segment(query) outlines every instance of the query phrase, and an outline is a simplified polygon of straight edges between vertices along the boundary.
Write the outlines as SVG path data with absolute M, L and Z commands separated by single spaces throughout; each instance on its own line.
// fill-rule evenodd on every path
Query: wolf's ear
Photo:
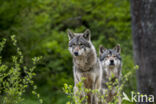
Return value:
M 86 40 L 90 40 L 91 31 L 88 29 L 87 28 L 83 34 L 83 36 Z
M 68 29 L 67 32 L 69 40 L 73 39 L 75 35 L 74 34 L 71 30 Z
M 106 52 L 106 48 L 104 48 L 101 44 L 99 48 L 99 53 L 100 55 L 104 53 L 105 50 Z
M 116 52 L 120 53 L 121 51 L 120 43 L 119 45 L 118 43 L 114 49 L 115 51 L 116 49 Z

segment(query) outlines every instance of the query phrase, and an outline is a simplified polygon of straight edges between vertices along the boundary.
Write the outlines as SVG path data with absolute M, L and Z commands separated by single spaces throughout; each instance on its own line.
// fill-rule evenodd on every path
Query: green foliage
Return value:
M 76 86 L 78 89 L 78 91 L 76 92 L 73 91 L 73 86 L 71 85 L 69 85 L 65 83 L 64 86 L 63 90 L 65 94 L 66 94 L 69 99 L 69 101 L 65 103 L 68 104 L 82 104 L 83 101 L 83 104 L 85 100 L 85 104 L 87 104 L 86 99 L 87 101 L 88 96 L 87 95 L 83 96 L 81 96 L 85 94 L 83 93 L 90 93 L 95 94 L 95 97 L 96 95 L 101 103 L 102 101 L 102 104 L 117 104 L 119 101 L 119 97 L 121 97 L 121 100 L 122 100 L 122 92 L 124 92 L 124 91 L 123 87 L 124 89 L 125 84 L 128 80 L 134 73 L 138 68 L 137 64 L 134 68 L 123 76 L 121 78 L 120 83 L 122 84 L 119 84 L 119 80 L 117 79 L 115 79 L 115 81 L 112 81 L 112 78 L 113 80 L 115 76 L 114 77 L 113 73 L 109 79 L 109 81 L 105 84 L 109 87 L 106 89 L 95 89 L 93 90 L 85 88 L 83 83 L 85 79 L 86 78 L 82 78 L 80 82 L 78 82 Z M 113 97 L 111 101 L 107 101 L 107 100 L 109 96 L 109 94 L 112 89 L 115 89 L 116 93 Z M 123 102 L 125 103 L 123 104 L 128 104 L 126 103 L 125 102 L 125 101 L 121 101 Z
M 12 56 L 12 59 L 13 65 L 8 66 L 4 64 L 3 63 L 2 59 L 0 57 L 0 103 L 3 104 L 17 104 L 17 103 L 22 101 L 23 100 L 22 96 L 23 94 L 30 85 L 33 86 L 33 90 L 32 93 L 38 97 L 40 101 L 41 104 L 43 103 L 42 99 L 40 99 L 40 94 L 36 93 L 36 89 L 37 89 L 36 85 L 34 85 L 33 77 L 37 74 L 33 72 L 36 67 L 36 63 L 40 60 L 40 57 L 37 57 L 33 58 L 33 62 L 34 66 L 29 68 L 28 66 L 22 66 L 23 62 L 23 56 L 21 51 L 20 48 L 17 47 L 17 41 L 15 39 L 15 35 L 11 36 L 11 41 L 12 39 L 13 44 L 16 48 L 17 54 L 16 56 Z M 2 42 L 0 42 L 0 52 L 1 52 L 6 42 L 6 38 L 5 40 L 4 38 Z M 22 71 L 24 71 L 25 76 L 22 76 Z
M 44 100 L 46 100 L 48 104 L 54 103 L 57 104 L 63 103 L 68 99 L 62 94 L 61 89 L 64 83 L 73 84 L 72 58 L 68 50 L 68 39 L 66 31 L 69 28 L 76 32 L 83 32 L 86 28 L 90 29 L 92 34 L 91 38 L 98 52 L 99 50 L 98 48 L 101 43 L 107 48 L 113 48 L 117 43 L 120 43 L 122 50 L 123 71 L 122 73 L 123 75 L 133 68 L 132 47 L 131 34 L 130 17 L 130 13 L 129 0 L 82 0 L 19 0 L 0 0 L 0 40 L 5 37 L 7 40 L 6 45 L 1 53 L 3 63 L 10 67 L 13 65 L 9 58 L 17 54 L 16 49 L 12 46 L 12 42 L 9 40 L 10 36 L 9 34 L 16 34 L 16 38 L 18 41 L 18 46 L 23 53 L 24 58 L 23 60 L 23 64 L 19 64 L 23 67 L 24 65 L 28 66 L 32 66 L 31 58 L 35 56 L 43 56 L 42 62 L 36 65 L 36 70 L 33 72 L 37 73 L 34 79 L 36 83 L 39 87 L 38 90 L 43 93 L 40 94 L 45 97 Z M 125 84 L 126 91 L 136 90 L 136 82 L 135 73 Z M 33 97 L 29 98 L 27 96 L 31 95 L 28 89 L 25 96 L 27 99 L 23 102 L 36 103 Z

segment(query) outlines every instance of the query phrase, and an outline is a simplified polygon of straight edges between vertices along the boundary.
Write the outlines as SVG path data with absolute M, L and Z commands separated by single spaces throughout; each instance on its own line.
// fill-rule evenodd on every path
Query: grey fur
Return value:
M 121 69 L 122 64 L 121 62 L 120 49 L 121 51 L 120 45 L 118 45 L 113 49 L 107 49 L 102 46 L 100 46 L 100 60 L 102 67 L 103 72 L 102 81 L 102 87 L 101 85 L 103 92 L 103 94 L 107 94 L 104 92 L 107 91 L 108 97 L 106 99 L 107 102 L 111 102 L 113 98 L 118 92 L 117 88 L 116 87 L 117 85 L 120 86 L 120 85 L 121 71 L 122 67 Z M 105 83 L 110 82 L 113 84 L 117 78 L 119 82 L 119 83 L 116 85 L 112 85 L 112 89 L 108 89 L 108 85 Z M 119 96 L 119 104 L 121 104 L 121 99 Z M 112 72 L 114 75 L 113 79 L 112 77 Z M 111 77 L 111 81 L 110 79 Z M 113 63 L 115 64 L 112 64 Z
M 68 34 L 69 38 L 69 50 L 73 57 L 73 61 L 74 67 L 73 65 L 74 82 L 75 83 L 74 88 L 74 92 L 75 94 L 78 90 L 78 88 L 76 86 L 77 83 L 80 82 L 82 77 L 84 77 L 86 78 L 84 82 L 83 83 L 85 88 L 92 89 L 96 89 L 100 90 L 101 88 L 102 70 L 102 68 L 99 59 L 97 57 L 96 51 L 90 39 L 90 34 L 91 36 L 90 30 L 87 30 L 83 33 L 73 33 L 74 35 L 75 36 L 71 39 L 70 34 Z M 88 98 L 87 103 L 90 104 L 98 104 L 98 98 L 94 95 L 90 93 L 87 94 L 83 92 L 82 96 L 88 95 Z M 75 52 L 77 53 L 75 57 Z

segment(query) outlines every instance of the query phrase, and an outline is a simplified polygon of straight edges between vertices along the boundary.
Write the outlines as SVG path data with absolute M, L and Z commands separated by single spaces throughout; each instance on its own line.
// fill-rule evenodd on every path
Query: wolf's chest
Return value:
M 77 66 L 79 66 L 79 68 L 84 69 L 87 65 L 88 62 L 87 59 L 83 59 L 79 58 L 81 59 L 75 61 Z
M 92 88 L 93 80 L 93 76 L 91 74 L 85 73 L 86 74 L 82 74 L 82 78 L 83 76 L 85 78 L 84 82 L 84 86 L 87 88 Z
M 106 76 L 108 79 L 114 76 L 117 77 L 118 77 L 118 71 L 120 71 L 116 68 L 114 69 L 106 69 L 106 74 L 107 72 Z
M 94 75 L 92 73 L 84 72 L 82 73 L 80 73 L 81 78 L 85 78 L 84 83 L 85 88 L 87 88 L 92 89 L 93 87 L 94 79 Z

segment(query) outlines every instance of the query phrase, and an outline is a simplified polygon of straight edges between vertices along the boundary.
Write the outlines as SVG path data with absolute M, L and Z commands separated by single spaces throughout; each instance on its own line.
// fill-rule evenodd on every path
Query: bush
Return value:
M 13 64 L 9 66 L 4 64 L 3 65 L 2 57 L 0 57 L 0 103 L 3 104 L 17 104 L 17 103 L 22 101 L 23 100 L 22 96 L 25 92 L 28 87 L 32 86 L 33 88 L 32 93 L 38 97 L 41 104 L 42 103 L 43 103 L 42 99 L 40 99 L 40 93 L 39 95 L 36 91 L 37 87 L 34 83 L 33 78 L 36 74 L 35 72 L 34 74 L 34 69 L 36 68 L 36 64 L 40 59 L 42 57 L 36 57 L 32 59 L 33 61 L 33 67 L 25 66 L 23 64 L 23 56 L 21 51 L 20 48 L 18 48 L 16 44 L 18 42 L 15 40 L 15 36 L 11 36 L 11 39 L 13 43 L 13 47 L 14 45 L 16 48 L 17 54 L 16 56 L 12 56 L 12 62 Z M 1 52 L 6 42 L 6 38 L 5 40 L 4 38 L 2 42 L 0 42 L 0 52 Z M 24 71 L 23 73 L 21 72 Z M 23 74 L 25 75 L 22 75 Z
M 84 92 L 87 93 L 91 93 L 98 97 L 98 98 L 102 104 L 108 103 L 109 104 L 117 104 L 119 101 L 119 97 L 122 97 L 122 92 L 124 92 L 125 83 L 129 80 L 130 80 L 129 77 L 133 75 L 136 70 L 137 68 L 138 70 L 138 66 L 135 66 L 134 68 L 123 76 L 121 78 L 121 83 L 119 86 L 119 80 L 117 79 L 116 78 L 115 82 L 112 82 L 112 80 L 114 77 L 113 73 L 111 78 L 110 76 L 108 83 L 107 81 L 106 85 L 108 86 L 108 89 L 104 89 L 100 90 L 96 89 L 93 90 L 85 88 L 83 84 L 83 81 L 86 79 L 84 78 L 83 77 L 79 83 L 77 83 L 76 88 L 77 86 L 78 90 L 74 95 L 73 88 L 73 86 L 71 85 L 69 85 L 65 83 L 64 86 L 63 90 L 69 99 L 69 101 L 65 103 L 68 104 L 82 104 L 82 102 L 86 104 L 88 103 L 86 102 L 88 97 L 87 95 L 83 96 L 81 96 Z M 114 89 L 115 87 L 116 93 L 115 97 L 114 95 L 112 99 L 112 100 L 108 102 L 107 99 L 109 95 L 109 91 L 111 91 L 113 87 Z M 128 103 L 123 103 L 126 104 Z

